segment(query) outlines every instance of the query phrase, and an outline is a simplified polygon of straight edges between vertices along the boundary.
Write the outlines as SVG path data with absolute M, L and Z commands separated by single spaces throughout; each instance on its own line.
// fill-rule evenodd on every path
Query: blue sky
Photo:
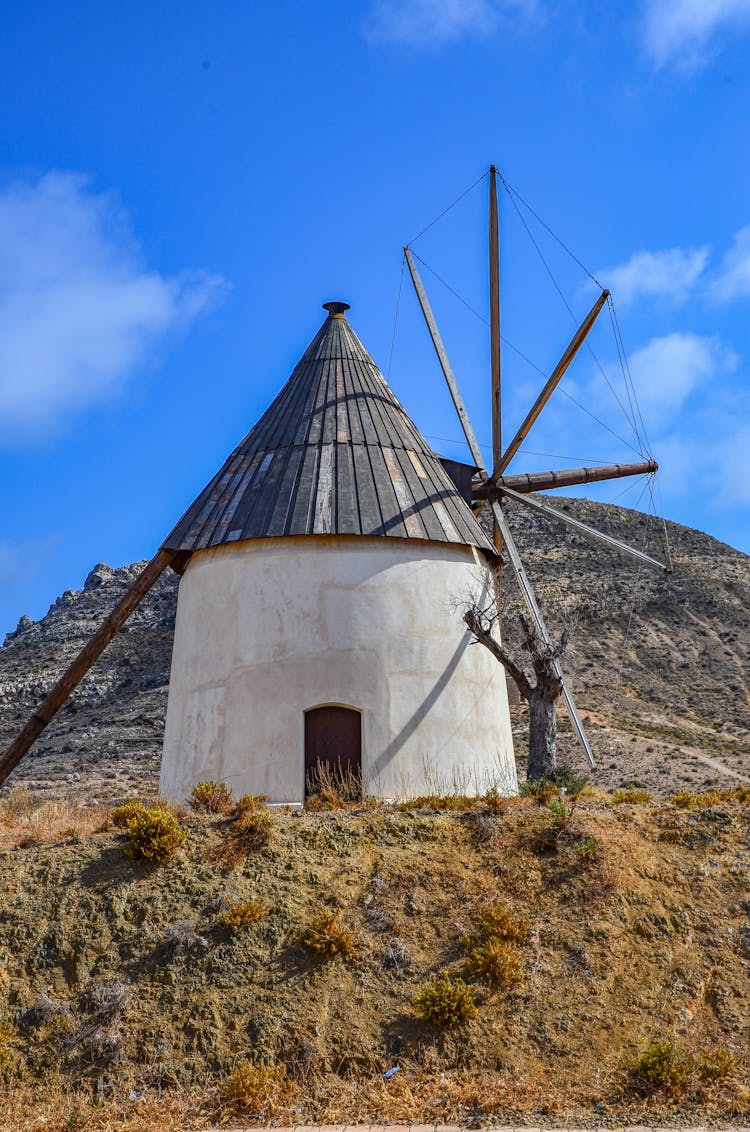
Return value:
M 664 513 L 750 551 L 750 479 L 744 469 L 750 444 L 750 0 L 644 0 L 606 5 L 563 0 L 370 0 L 345 4 L 31 2 L 5 7 L 0 52 L 0 634 L 26 613 L 37 619 L 64 588 L 78 588 L 95 561 L 117 564 L 151 556 L 173 523 L 276 393 L 323 317 L 321 302 L 340 297 L 352 303 L 351 321 L 412 416 L 440 452 L 466 455 L 413 295 L 404 281 L 393 338 L 403 246 L 495 161 L 511 184 L 613 294 L 650 442 L 663 467 L 660 485 Z M 505 430 L 508 437 L 572 334 L 573 323 L 507 195 L 501 194 L 503 330 L 514 348 L 504 347 Z M 561 387 L 597 417 L 600 425 L 561 392 L 530 437 L 518 469 L 631 459 L 639 446 L 603 375 L 624 395 L 610 323 L 605 314 Z M 486 308 L 486 179 L 414 244 L 415 252 L 482 316 Z M 480 440 L 490 441 L 486 326 L 425 268 L 423 275 Z M 590 280 L 528 213 L 530 231 L 577 319 L 597 294 Z M 613 499 L 624 484 L 594 490 L 595 498 Z M 639 486 L 621 500 L 636 505 Z

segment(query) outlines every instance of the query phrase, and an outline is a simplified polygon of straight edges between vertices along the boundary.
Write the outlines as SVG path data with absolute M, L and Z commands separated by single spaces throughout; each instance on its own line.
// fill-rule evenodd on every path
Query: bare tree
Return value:
M 530 669 L 493 635 L 499 616 L 496 602 L 483 607 L 474 602 L 464 615 L 464 621 L 476 640 L 489 650 L 515 682 L 521 695 L 529 704 L 529 744 L 527 766 L 527 780 L 532 781 L 554 777 L 556 769 L 557 702 L 562 692 L 562 685 L 555 662 L 563 656 L 575 624 L 571 621 L 566 624 L 558 642 L 550 647 L 545 644 L 535 626 L 520 611 L 516 615 L 521 632 L 520 649 L 528 654 Z

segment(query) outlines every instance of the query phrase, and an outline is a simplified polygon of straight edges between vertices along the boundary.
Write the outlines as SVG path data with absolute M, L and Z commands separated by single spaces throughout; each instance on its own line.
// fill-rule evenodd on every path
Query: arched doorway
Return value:
M 305 796 L 318 793 L 329 784 L 350 801 L 362 796 L 362 754 L 361 713 L 355 709 L 334 705 L 325 705 L 305 711 Z

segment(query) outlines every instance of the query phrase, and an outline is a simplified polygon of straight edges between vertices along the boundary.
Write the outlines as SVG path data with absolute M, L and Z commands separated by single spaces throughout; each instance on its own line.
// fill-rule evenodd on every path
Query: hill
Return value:
M 575 803 L 555 797 L 451 801 L 449 810 L 433 810 L 433 803 L 269 814 L 249 804 L 220 816 L 180 814 L 188 837 L 161 867 L 125 855 L 129 835 L 112 824 L 119 815 L 59 798 L 40 806 L 20 787 L 0 803 L 0 888 L 5 894 L 0 922 L 0 1126 L 19 1132 L 192 1129 L 215 1123 L 437 1123 L 588 1126 L 744 1124 L 750 1111 L 750 901 L 750 793 L 683 795 L 675 803 L 633 804 L 590 794 Z
M 600 760 L 595 782 L 607 790 L 636 781 L 663 795 L 684 787 L 702 789 L 750 782 L 750 558 L 702 533 L 670 523 L 666 525 L 675 571 L 666 578 L 527 510 L 512 506 L 509 515 L 550 627 L 558 632 L 566 616 L 579 621 L 564 665 Z M 14 780 L 48 791 L 65 781 L 96 797 L 119 797 L 132 789 L 155 788 L 163 733 L 178 579 L 170 573 L 163 576 L 14 775 Z M 133 580 L 139 564 L 114 569 L 101 564 L 92 570 L 80 591 L 67 590 L 38 623 L 24 617 L 0 650 L 0 746 L 8 743 L 65 666 Z M 638 511 L 581 500 L 557 499 L 555 505 L 598 528 L 661 558 L 660 527 Z M 578 746 L 563 721 L 561 755 L 576 766 L 584 767 Z M 525 708 L 514 708 L 519 763 L 524 763 Z

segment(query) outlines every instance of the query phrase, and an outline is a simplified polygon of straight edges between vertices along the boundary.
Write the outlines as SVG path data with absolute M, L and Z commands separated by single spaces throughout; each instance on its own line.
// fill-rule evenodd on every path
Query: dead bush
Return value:
M 222 911 L 219 919 L 220 923 L 233 932 L 241 931 L 261 921 L 269 914 L 270 908 L 255 898 L 244 902 L 228 902 L 226 907 Z
M 200 781 L 193 789 L 189 801 L 190 806 L 196 813 L 215 814 L 225 814 L 231 811 L 234 804 L 231 789 L 225 783 L 212 780 Z
M 346 957 L 353 955 L 356 949 L 356 942 L 353 933 L 340 922 L 338 911 L 322 913 L 314 918 L 301 936 L 301 942 L 304 947 L 316 955 L 329 959 L 339 956 Z
M 270 1065 L 242 1060 L 235 1067 L 219 1088 L 223 1110 L 234 1115 L 261 1116 L 272 1116 L 278 1111 L 284 1101 L 289 1099 L 293 1088 L 287 1080 L 285 1067 L 281 1065 Z

